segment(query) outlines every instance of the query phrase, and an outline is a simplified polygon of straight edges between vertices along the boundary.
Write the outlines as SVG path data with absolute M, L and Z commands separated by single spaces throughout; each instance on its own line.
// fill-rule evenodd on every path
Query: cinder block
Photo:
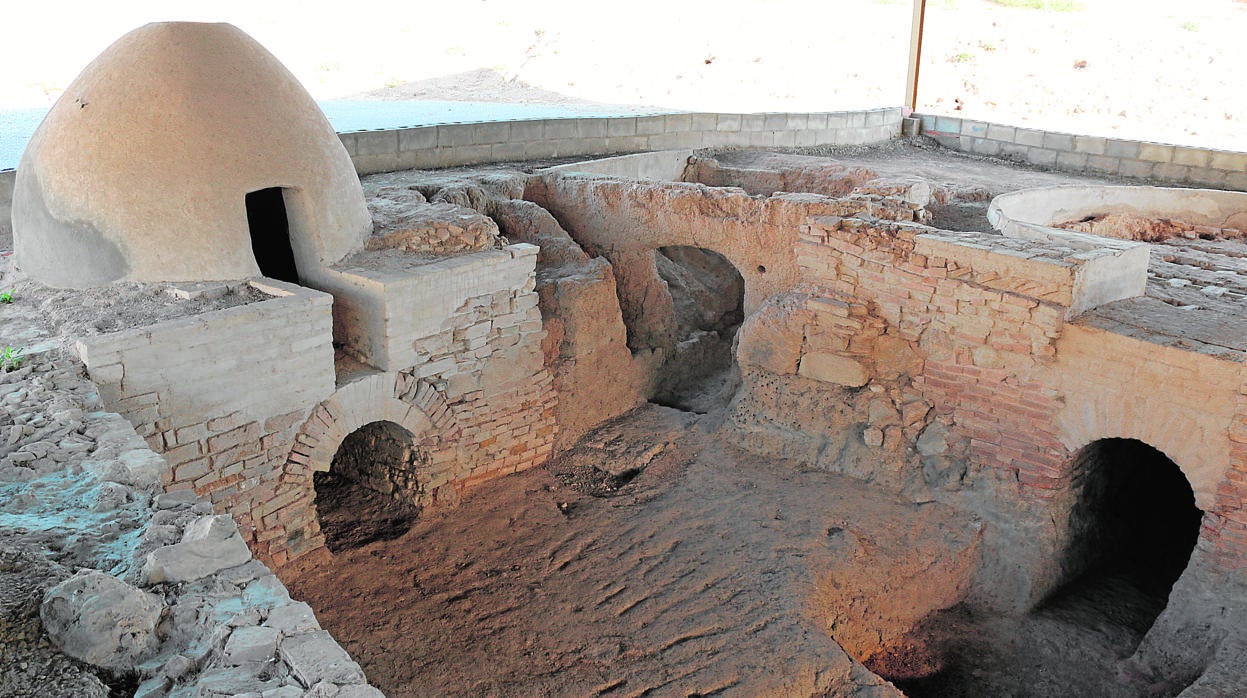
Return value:
M 1105 155 L 1106 139 L 1104 138 L 1085 136 L 1075 136 L 1074 141 L 1074 149 L 1079 152 L 1086 153 L 1090 155 Z
M 614 137 L 607 138 L 607 151 L 613 153 L 632 153 L 644 151 L 648 149 L 648 138 L 643 136 L 637 136 Z
M 1015 137 L 1016 129 L 1015 127 L 996 124 L 989 124 L 986 137 L 998 141 L 1013 142 Z
M 1222 151 L 1212 151 L 1210 166 L 1213 168 L 1230 172 L 1247 172 L 1247 153 Z
M 1110 157 L 1102 155 L 1088 155 L 1087 165 L 1089 169 L 1097 172 L 1108 173 L 1118 173 L 1121 166 L 1121 161 L 1117 158 Z
M 687 113 L 669 114 L 665 116 L 664 133 L 668 134 L 686 132 L 692 130 L 692 115 Z
M 709 113 L 696 113 L 691 115 L 691 128 L 695 131 L 713 131 L 717 129 L 717 114 Z
M 1226 179 L 1227 173 L 1225 171 L 1209 168 L 1202 167 L 1200 168 L 1192 168 L 1189 177 L 1189 181 L 1196 184 L 1213 187 L 1219 187 L 1223 185 Z
M 1175 147 L 1172 162 L 1178 165 L 1185 165 L 1194 168 L 1200 168 L 1209 166 L 1211 154 L 1207 149 L 1188 147 Z
M 476 124 L 447 124 L 436 126 L 437 132 L 437 143 L 439 147 L 455 147 L 475 145 L 475 130 Z
M 761 132 L 765 131 L 765 114 L 741 114 L 741 130 L 751 132 Z
M 551 119 L 543 121 L 543 133 L 542 138 L 546 140 L 560 140 L 574 138 L 578 137 L 578 132 L 576 120 L 572 119 Z
M 1069 134 L 1046 132 L 1044 136 L 1044 148 L 1059 151 L 1074 151 L 1074 136 Z
M 719 131 L 739 132 L 741 129 L 741 114 L 718 114 L 715 128 Z
M 1085 153 L 1077 152 L 1060 152 L 1057 156 L 1057 166 L 1063 169 L 1078 171 L 1084 170 L 1087 165 L 1089 156 Z
M 804 129 L 793 132 L 795 139 L 795 145 L 798 147 L 807 147 L 816 145 L 818 133 L 819 132 L 807 129 Z M 715 134 L 718 135 L 731 135 L 729 134 Z
M 841 129 L 850 127 L 850 115 L 847 113 L 840 112 L 842 113 L 829 113 L 827 116 L 827 129 Z
M 988 137 L 988 130 L 989 124 L 979 121 L 963 120 L 961 127 L 961 135 L 969 136 L 977 138 L 984 138 Z
M 612 138 L 619 137 L 636 136 L 636 117 L 617 117 L 608 119 L 607 124 L 607 136 Z
M 398 149 L 398 138 L 396 130 L 377 130 L 355 132 L 356 152 L 358 156 L 392 156 L 396 154 Z
M 1000 152 L 1002 145 L 1000 141 L 963 135 L 960 139 L 961 150 L 991 157 L 997 156 Z
M 1226 175 L 1225 182 L 1225 186 L 1231 189 L 1239 191 L 1247 191 L 1247 172 L 1233 172 Z
M 338 133 L 339 138 L 347 152 L 352 158 L 356 155 L 356 142 L 354 132 Z M 6 196 L 4 196 L 5 182 L 6 178 L 0 173 L 0 199 L 11 199 L 12 192 L 10 186 Z
M 825 113 L 814 113 L 807 116 L 807 124 L 806 128 L 812 131 L 820 131 L 827 128 L 827 121 L 828 115 Z
M 1051 166 L 1055 165 L 1058 151 L 1044 148 L 1030 148 L 1027 152 L 1027 159 L 1030 163 L 1041 166 Z
M 1180 182 L 1184 182 L 1188 180 L 1192 169 L 1188 166 L 1171 163 L 1158 163 L 1154 167 L 1152 177 L 1167 181 Z
M 497 143 L 490 146 L 491 151 L 490 158 L 492 162 L 521 161 L 527 159 L 527 144 L 520 142 L 510 142 L 506 143 Z
M 873 110 L 866 112 L 866 126 L 880 126 L 885 123 L 886 113 L 881 110 Z
M 398 133 L 399 143 L 398 147 L 400 152 L 407 151 L 429 149 L 437 147 L 438 134 L 435 126 L 401 129 Z
M 774 143 L 776 147 L 796 147 L 796 132 L 788 130 L 779 130 L 774 132 Z
M 866 126 L 866 116 L 865 112 L 849 112 L 849 127 L 854 128 L 862 128 Z
M 1123 158 L 1121 161 L 1120 174 L 1127 177 L 1138 178 L 1147 178 L 1151 176 L 1155 163 L 1144 161 Z
M 577 126 L 577 135 L 582 138 L 605 138 L 608 134 L 608 123 L 611 119 L 603 118 L 581 118 L 576 120 Z
M 962 120 L 959 118 L 944 116 L 938 116 L 935 120 L 935 125 L 933 130 L 939 133 L 956 134 L 961 135 Z M 924 123 L 924 130 L 927 130 Z
M 1175 150 L 1175 146 L 1152 143 L 1140 143 L 1138 159 L 1145 161 L 1149 161 L 1159 163 L 1167 163 L 1172 162 Z
M 1106 139 L 1104 154 L 1108 156 L 1134 160 L 1139 159 L 1140 143 L 1136 141 Z
M 510 122 L 491 122 L 476 124 L 473 140 L 473 144 L 491 144 L 504 143 L 510 140 Z
M 1042 131 L 1032 129 L 1018 128 L 1015 131 L 1015 143 L 1022 146 L 1033 147 L 1042 147 L 1045 133 Z
M 520 120 L 511 122 L 510 139 L 513 142 L 522 142 L 526 143 L 542 139 L 546 120 Z
M 652 116 L 636 117 L 636 136 L 656 135 L 665 132 L 666 122 L 665 115 L 656 115 Z

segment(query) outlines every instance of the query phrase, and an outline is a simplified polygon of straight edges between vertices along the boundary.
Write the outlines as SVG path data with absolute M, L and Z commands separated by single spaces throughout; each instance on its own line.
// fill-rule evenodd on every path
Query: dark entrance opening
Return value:
M 292 283 L 299 283 L 298 272 L 290 240 L 288 220 L 282 188 L 274 187 L 247 193 L 245 199 L 253 255 L 262 274 L 267 277 Z
M 732 352 L 735 336 L 743 321 L 744 281 L 739 271 L 723 255 L 707 249 L 688 246 L 660 247 L 655 253 L 657 271 L 667 285 L 674 307 L 676 344 L 666 362 L 652 402 L 688 411 L 704 413 L 727 404 L 734 393 L 737 379 Z
M 314 472 L 315 505 L 321 529 L 330 551 L 336 553 L 361 547 L 372 542 L 399 538 L 408 531 L 419 515 L 419 508 L 415 503 L 419 490 L 417 470 L 428 465 L 429 459 L 425 451 L 417 447 L 411 432 L 392 422 L 380 421 L 367 424 L 348 435 L 339 446 L 328 472 Z
M 913 645 L 872 669 L 890 679 L 911 698 L 930 696 L 1041 696 L 1064 695 L 1130 696 L 1175 695 L 1194 678 L 1177 666 L 1172 677 L 1154 677 L 1147 685 L 1129 685 L 1112 670 L 1113 665 L 1133 654 L 1168 602 L 1170 592 L 1187 565 L 1199 534 L 1202 517 L 1188 480 L 1175 463 L 1158 450 L 1139 440 L 1112 438 L 1095 441 L 1080 452 L 1073 463 L 1075 502 L 1070 511 L 1067 543 L 1060 563 L 1064 583 L 1025 617 L 981 617 L 962 607 L 933 617 L 913 633 Z

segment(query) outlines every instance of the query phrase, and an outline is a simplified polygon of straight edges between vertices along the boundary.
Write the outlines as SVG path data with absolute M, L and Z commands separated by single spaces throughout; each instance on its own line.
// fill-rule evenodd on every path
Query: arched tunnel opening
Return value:
M 1107 438 L 1088 444 L 1072 462 L 1074 503 L 1070 509 L 1065 547 L 1059 560 L 1062 583 L 1029 613 L 1021 617 L 981 617 L 962 607 L 929 618 L 912 636 L 913 645 L 874 668 L 913 698 L 929 696 L 1174 695 L 1182 686 L 1123 685 L 1112 666 L 1132 655 L 1165 607 L 1174 584 L 1186 568 L 1200 531 L 1202 512 L 1196 507 L 1192 487 L 1178 466 L 1161 451 L 1137 439 Z
M 689 246 L 667 246 L 654 251 L 658 275 L 665 281 L 672 300 L 675 323 L 675 345 L 663 368 L 652 402 L 692 412 L 705 413 L 727 404 L 734 393 L 736 382 L 733 348 L 735 336 L 743 321 L 744 283 L 742 275 L 726 257 L 711 250 Z
M 1081 450 L 1074 462 L 1075 486 L 1079 496 L 1070 514 L 1069 540 L 1063 565 L 1067 582 L 1058 588 L 1040 607 L 1056 607 L 1089 592 L 1103 595 L 1101 587 L 1109 586 L 1137 612 L 1121 617 L 1137 628 L 1141 637 L 1164 608 L 1172 587 L 1187 566 L 1199 532 L 1203 513 L 1196 507 L 1192 487 L 1178 466 L 1161 451 L 1137 439 L 1107 438 L 1092 443 Z
M 329 470 L 314 473 L 315 506 L 320 527 L 330 552 L 336 553 L 361 547 L 375 541 L 396 539 L 408 531 L 419 515 L 419 507 L 415 504 L 418 491 L 417 470 L 428 463 L 428 454 L 418 447 L 410 431 L 392 422 L 379 421 L 364 425 L 347 436 L 336 451 Z

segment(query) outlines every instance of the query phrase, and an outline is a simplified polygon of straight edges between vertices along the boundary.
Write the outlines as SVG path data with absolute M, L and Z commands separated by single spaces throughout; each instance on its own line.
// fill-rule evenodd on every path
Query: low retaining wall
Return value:
M 690 113 L 632 117 L 612 117 L 453 124 L 345 133 L 339 135 L 361 174 L 410 169 L 430 169 L 484 163 L 709 147 L 787 147 L 864 144 L 887 140 L 899 133 L 901 109 L 891 107 L 850 112 L 739 114 Z
M 1125 140 L 1049 131 L 954 117 L 922 114 L 922 133 L 950 149 L 1066 171 L 1110 175 L 1247 191 L 1247 153 L 1151 142 Z

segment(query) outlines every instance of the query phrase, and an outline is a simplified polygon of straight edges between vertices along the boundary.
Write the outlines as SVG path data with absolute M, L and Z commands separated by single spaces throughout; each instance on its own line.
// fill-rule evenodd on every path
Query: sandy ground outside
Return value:
M 368 94 L 379 98 L 638 105 L 686 110 L 759 112 L 831 110 L 902 104 L 912 5 L 908 0 L 766 0 L 729 4 L 705 0 L 677 3 L 643 0 L 617 5 L 551 0 L 527 3 L 482 0 L 460 3 L 382 0 L 360 6 L 231 0 L 187 6 L 153 0 L 132 0 L 121 3 L 24 3 L 4 9 L 7 68 L 0 72 L 0 109 L 49 105 L 89 60 L 128 29 L 156 20 L 231 21 L 273 51 L 318 99 Z M 1242 0 L 1189 0 L 1183 3 L 1129 0 L 929 0 L 919 110 L 1085 133 L 1242 150 L 1247 98 L 1234 74 L 1247 60 L 1247 3 Z

